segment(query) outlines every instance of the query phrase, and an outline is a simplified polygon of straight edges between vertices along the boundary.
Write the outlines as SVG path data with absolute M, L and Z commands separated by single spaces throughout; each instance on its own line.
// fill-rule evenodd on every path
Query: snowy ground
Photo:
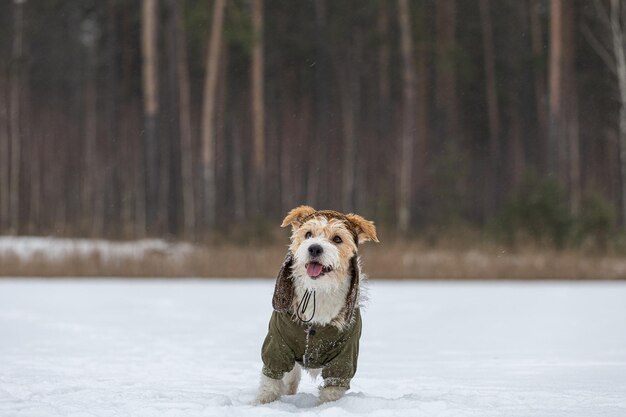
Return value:
M 252 406 L 260 366 L 259 350 L 266 330 L 273 284 L 270 280 L 232 281 L 81 281 L 0 280 L 0 417 L 25 416 L 346 416 L 550 416 L 626 416 L 626 282 L 602 283 L 489 283 L 371 282 L 371 304 L 365 312 L 359 369 L 347 396 L 334 404 L 317 405 L 315 384 L 305 377 L 299 393 L 266 406 Z
M 63 262 L 68 256 L 89 257 L 97 256 L 98 259 L 104 262 L 111 261 L 120 261 L 128 259 L 140 259 L 150 253 L 166 253 L 172 256 L 189 254 L 193 249 L 192 245 L 185 243 L 172 243 L 159 239 L 145 239 L 133 241 L 113 241 L 97 239 L 87 239 L 27 236 L 0 236 L 0 256 L 15 257 L 22 261 L 39 260 Z

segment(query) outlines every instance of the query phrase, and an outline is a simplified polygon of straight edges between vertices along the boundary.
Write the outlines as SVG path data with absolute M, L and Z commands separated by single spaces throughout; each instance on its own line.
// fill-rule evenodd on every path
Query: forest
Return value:
M 121 239 L 161 236 L 197 241 L 227 238 L 237 233 L 262 235 L 276 227 L 288 209 L 301 204 L 363 214 L 391 234 L 412 237 L 459 229 L 494 230 L 508 240 L 526 237 L 559 245 L 590 238 L 604 248 L 626 225 L 626 3 L 622 0 L 144 0 L 140 1 L 108 0 L 9 0 L 0 2 L 0 234 L 43 235 Z

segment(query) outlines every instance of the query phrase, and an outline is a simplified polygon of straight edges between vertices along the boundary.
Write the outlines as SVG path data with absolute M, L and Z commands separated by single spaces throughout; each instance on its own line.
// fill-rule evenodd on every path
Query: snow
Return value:
M 359 369 L 347 396 L 334 403 L 317 405 L 316 383 L 304 376 L 301 392 L 265 406 L 252 406 L 261 366 L 259 351 L 267 326 L 273 282 L 269 280 L 154 281 L 96 280 L 0 280 L 0 417 L 95 416 L 348 416 L 586 416 L 626 416 L 626 282 L 374 282 L 370 284 L 370 305 L 364 312 Z
M 97 239 L 83 239 L 48 237 L 20 236 L 0 236 L 0 256 L 16 257 L 23 261 L 28 261 L 33 259 L 62 262 L 69 256 L 89 257 L 94 256 L 104 261 L 113 260 L 118 261 L 128 259 L 140 259 L 148 253 L 162 253 L 183 255 L 188 254 L 193 250 L 193 245 L 185 243 L 172 243 L 159 239 L 146 239 L 131 241 L 113 241 Z

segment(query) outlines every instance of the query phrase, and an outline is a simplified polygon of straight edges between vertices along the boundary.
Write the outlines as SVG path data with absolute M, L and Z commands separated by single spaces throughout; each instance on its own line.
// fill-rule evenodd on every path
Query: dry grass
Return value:
M 377 248 L 364 251 L 365 268 L 372 277 L 434 279 L 597 279 L 626 279 L 626 259 L 612 256 L 590 255 L 575 251 L 564 251 L 529 249 L 514 252 L 493 248 L 486 248 L 465 250 L 453 249 L 430 249 L 415 245 L 396 245 L 384 250 Z
M 626 259 L 607 255 L 589 255 L 582 252 L 529 249 L 511 252 L 489 247 L 467 250 L 457 248 L 433 249 L 419 243 L 407 243 L 397 242 L 383 245 L 364 245 L 363 250 L 364 269 L 371 278 L 414 279 L 626 279 Z M 164 251 L 156 251 L 133 257 L 103 258 L 97 254 L 69 254 L 61 259 L 49 259 L 42 255 L 23 260 L 13 255 L 0 253 L 0 276 L 66 277 L 70 276 L 141 277 L 273 277 L 277 272 L 286 250 L 285 245 L 257 245 L 253 246 L 221 246 L 199 247 L 183 254 Z

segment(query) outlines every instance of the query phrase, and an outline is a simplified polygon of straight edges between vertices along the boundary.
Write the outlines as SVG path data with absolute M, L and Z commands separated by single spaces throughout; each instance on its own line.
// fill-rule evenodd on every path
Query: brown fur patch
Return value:
M 371 240 L 375 242 L 379 242 L 377 235 L 375 226 L 374 222 L 367 220 L 361 216 L 356 214 L 350 213 L 345 216 L 356 226 L 359 242 L 360 243 Z
M 291 210 L 284 219 L 280 227 L 285 227 L 291 225 L 294 231 L 302 225 L 302 220 L 308 216 L 314 213 L 316 210 L 310 206 L 302 205 Z

